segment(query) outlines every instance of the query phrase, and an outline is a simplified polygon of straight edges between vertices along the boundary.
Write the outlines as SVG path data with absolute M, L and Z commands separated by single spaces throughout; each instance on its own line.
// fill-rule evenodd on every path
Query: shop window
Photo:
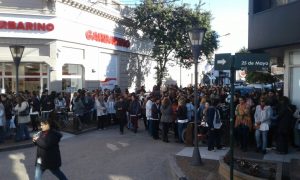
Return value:
M 24 66 L 24 72 L 26 76 L 40 76 L 40 64 L 36 63 L 25 63 Z
M 77 91 L 77 90 L 82 88 L 83 80 L 83 69 L 82 65 L 72 64 L 64 64 L 62 68 L 62 90 L 64 90 L 68 92 L 72 92 Z
M 14 64 L 12 63 L 5 63 L 5 75 L 13 75 L 13 73 L 12 73 L 14 69 Z

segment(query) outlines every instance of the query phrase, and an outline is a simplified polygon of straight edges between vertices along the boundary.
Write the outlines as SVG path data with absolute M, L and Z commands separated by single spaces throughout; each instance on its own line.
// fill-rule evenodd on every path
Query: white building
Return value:
M 2 0 L 0 6 L 0 87 L 2 92 L 15 91 L 16 85 L 15 68 L 9 48 L 9 45 L 19 44 L 25 47 L 19 70 L 19 90 L 40 91 L 46 88 L 58 91 L 64 90 L 69 91 L 74 91 L 80 88 L 94 89 L 100 86 L 107 87 L 117 84 L 123 89 L 129 87 L 127 66 L 130 55 L 135 54 L 128 37 L 124 37 L 122 29 L 118 25 L 118 21 L 122 18 L 120 13 L 121 5 L 116 0 L 91 1 L 81 0 Z

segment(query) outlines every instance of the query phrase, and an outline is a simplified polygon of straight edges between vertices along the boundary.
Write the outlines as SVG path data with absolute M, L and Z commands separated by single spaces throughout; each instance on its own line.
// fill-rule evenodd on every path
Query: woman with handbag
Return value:
M 30 137 L 27 125 L 30 121 L 30 117 L 29 115 L 30 111 L 30 107 L 28 103 L 22 95 L 18 95 L 16 98 L 17 103 L 14 109 L 16 113 L 16 116 L 18 124 L 16 137 L 15 141 L 19 141 L 26 140 L 30 139 Z

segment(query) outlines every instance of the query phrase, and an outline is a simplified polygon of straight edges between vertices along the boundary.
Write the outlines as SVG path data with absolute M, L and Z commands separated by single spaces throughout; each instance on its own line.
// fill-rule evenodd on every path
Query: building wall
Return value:
M 92 7 L 84 1 L 80 0 L 75 1 L 69 0 L 61 0 L 55 2 L 55 13 L 48 15 L 34 15 L 30 12 L 28 14 L 18 13 L 0 13 L 0 62 L 12 62 L 12 58 L 8 46 L 12 44 L 20 44 L 25 45 L 25 50 L 23 55 L 22 62 L 46 62 L 49 66 L 50 82 L 49 86 L 50 90 L 61 91 L 63 78 L 62 71 L 62 67 L 66 64 L 72 64 L 81 65 L 84 69 L 82 77 L 84 81 L 83 87 L 90 89 L 98 88 L 103 74 L 102 70 L 106 68 L 102 66 L 109 60 L 116 62 L 112 67 L 116 73 L 117 83 L 123 89 L 127 88 L 130 83 L 128 79 L 128 65 L 130 53 L 140 53 L 135 49 L 131 49 L 132 46 L 111 44 L 111 42 L 115 43 L 115 39 L 108 42 L 101 42 L 89 39 L 86 34 L 89 30 L 94 33 L 100 33 L 110 37 L 120 38 L 126 41 L 128 38 L 123 35 L 124 30 L 118 25 L 118 21 L 121 17 L 120 13 L 111 7 L 104 7 L 98 4 Z M 27 26 L 22 29 L 12 28 L 6 24 L 10 21 L 14 21 L 16 25 L 20 22 L 24 24 L 28 23 L 38 23 L 53 24 L 54 28 L 50 30 L 26 30 Z M 28 6 L 32 2 L 28 0 L 18 4 L 11 2 L 12 9 L 25 9 L 23 3 L 29 3 Z M 31 7 L 37 9 L 44 5 L 40 2 Z M 9 6 L 9 1 L 6 1 L 6 6 Z
M 255 13 L 255 10 L 259 4 L 256 4 L 257 0 L 249 0 L 249 31 L 248 46 L 249 50 L 254 50 L 265 49 L 269 48 L 290 45 L 300 43 L 300 17 L 300 1 L 295 1 L 291 3 L 275 7 L 270 8 L 261 12 Z M 261 3 L 268 0 L 262 0 L 258 2 Z

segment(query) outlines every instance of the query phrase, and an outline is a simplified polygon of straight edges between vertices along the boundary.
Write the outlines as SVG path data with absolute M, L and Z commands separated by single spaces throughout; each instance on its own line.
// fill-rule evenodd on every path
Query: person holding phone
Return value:
M 41 180 L 43 172 L 48 169 L 53 174 L 59 179 L 62 180 L 67 180 L 67 179 L 64 173 L 60 170 L 61 162 L 61 158 L 59 146 L 60 139 L 62 138 L 62 134 L 59 132 L 51 128 L 50 120 L 46 119 L 48 120 L 42 120 L 41 123 L 41 127 L 42 131 L 38 133 L 33 136 L 33 142 L 37 147 L 37 151 L 35 165 L 36 166 L 35 171 L 35 180 Z

